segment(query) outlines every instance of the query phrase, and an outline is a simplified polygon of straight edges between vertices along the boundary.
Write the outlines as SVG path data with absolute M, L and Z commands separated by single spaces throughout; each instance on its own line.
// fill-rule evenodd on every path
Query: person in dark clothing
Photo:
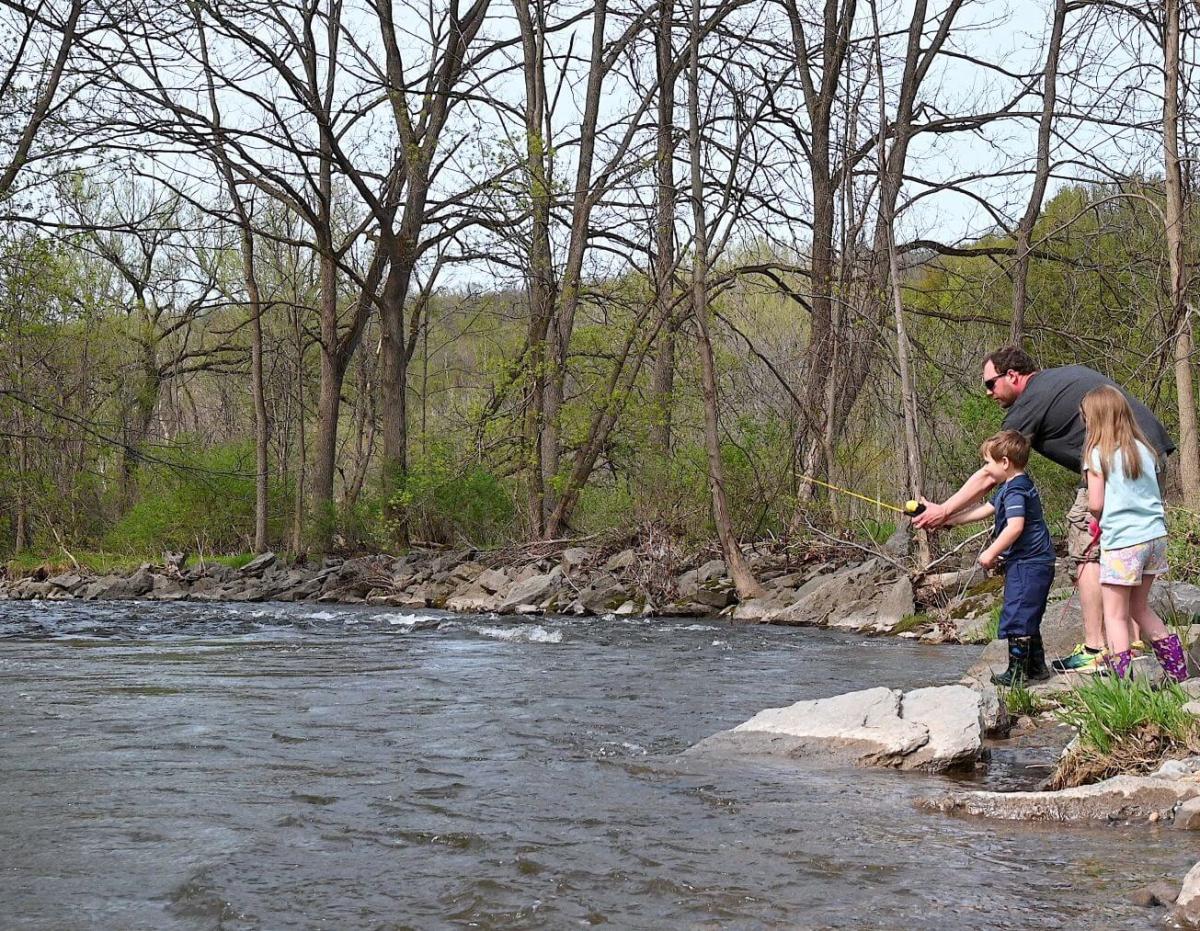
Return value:
M 1095 670 L 1105 646 L 1099 570 L 1098 535 L 1088 510 L 1082 456 L 1087 431 L 1079 412 L 1084 395 L 1100 386 L 1118 386 L 1107 377 L 1087 366 L 1075 365 L 1042 370 L 1024 350 L 1011 345 L 989 354 L 983 362 L 982 380 L 986 393 L 1007 411 L 1002 427 L 1019 431 L 1029 439 L 1033 449 L 1082 478 L 1074 503 L 1067 514 L 1067 551 L 1074 565 L 1085 629 L 1084 639 L 1071 654 L 1053 664 L 1057 670 Z M 931 531 L 946 525 L 955 514 L 976 502 L 997 483 L 983 468 L 972 475 L 950 498 L 940 504 L 923 500 L 925 511 L 914 519 L 914 526 Z M 1163 426 L 1146 406 L 1125 393 L 1137 422 L 1160 458 L 1169 455 L 1176 448 Z
M 991 677 L 995 684 L 1010 687 L 1023 681 L 1049 678 L 1040 630 L 1055 569 L 1055 554 L 1037 489 L 1024 471 L 1030 455 L 1030 442 L 1017 430 L 1004 430 L 985 441 L 981 448 L 985 471 L 1000 485 L 990 501 L 975 508 L 955 513 L 947 523 L 957 525 L 995 517 L 993 541 L 979 556 L 980 565 L 989 570 L 1002 567 L 1005 579 L 1003 604 L 998 635 L 1008 641 L 1009 665 L 1003 673 Z

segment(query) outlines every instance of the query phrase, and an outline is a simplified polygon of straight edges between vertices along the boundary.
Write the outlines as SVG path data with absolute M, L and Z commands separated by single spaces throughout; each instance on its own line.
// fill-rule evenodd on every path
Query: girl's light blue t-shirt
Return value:
M 1121 450 L 1115 450 L 1105 484 L 1105 495 L 1103 509 L 1100 519 L 1102 549 L 1110 550 L 1124 548 L 1151 541 L 1167 534 L 1165 512 L 1157 478 L 1157 460 L 1152 450 L 1138 441 L 1137 445 L 1143 471 L 1138 479 L 1132 480 L 1125 475 Z M 1088 467 L 1102 475 L 1099 451 L 1093 448 Z

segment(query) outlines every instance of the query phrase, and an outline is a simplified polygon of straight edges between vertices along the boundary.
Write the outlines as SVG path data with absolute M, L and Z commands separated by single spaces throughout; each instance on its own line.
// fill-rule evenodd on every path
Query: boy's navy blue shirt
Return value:
M 1045 521 L 1039 493 L 1027 475 L 1020 474 L 1002 484 L 993 495 L 991 502 L 995 509 L 994 536 L 998 536 L 1005 528 L 1009 520 L 1016 517 L 1025 517 L 1023 532 L 1001 556 L 1009 564 L 1026 561 L 1035 562 L 1054 563 L 1055 555 L 1048 527 Z

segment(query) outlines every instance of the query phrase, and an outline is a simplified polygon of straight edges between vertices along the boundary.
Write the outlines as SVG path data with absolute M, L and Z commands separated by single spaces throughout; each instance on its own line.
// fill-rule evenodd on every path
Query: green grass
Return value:
M 1155 726 L 1164 734 L 1178 741 L 1185 741 L 1196 727 L 1196 719 L 1182 708 L 1191 699 L 1181 687 L 1173 683 L 1155 688 L 1148 681 L 1097 677 L 1073 690 L 1060 695 L 1061 706 L 1055 713 L 1059 720 L 1077 730 L 1082 744 L 1104 754 L 1110 753 L 1119 742 L 1147 725 Z
M 1048 707 L 1048 703 L 1041 700 L 1023 685 L 1017 684 L 1010 688 L 1000 690 L 1008 713 L 1013 716 L 1033 716 Z
M 204 562 L 220 564 L 232 569 L 239 569 L 251 562 L 258 554 L 252 553 L 238 553 L 240 554 L 227 555 L 205 556 Z M 200 562 L 196 556 L 188 556 L 187 566 L 194 566 Z
M 999 637 L 999 622 L 1002 606 L 998 605 L 990 610 L 986 620 L 975 626 L 966 630 L 962 636 L 962 642 L 972 644 L 988 644 Z
M 81 568 L 98 575 L 131 573 L 144 564 L 162 565 L 162 553 L 113 553 L 102 551 L 72 551 L 73 555 Z M 51 574 L 75 570 L 75 564 L 61 549 L 58 553 L 28 552 L 12 557 L 2 564 L 11 575 L 24 575 L 44 566 Z M 220 564 L 233 569 L 240 569 L 256 556 L 253 552 L 223 555 L 205 555 L 204 562 L 210 564 Z M 199 566 L 199 558 L 192 554 L 187 561 L 187 567 Z
M 899 634 L 911 631 L 925 626 L 931 623 L 931 618 L 926 613 L 923 613 L 905 615 L 891 631 L 892 634 Z

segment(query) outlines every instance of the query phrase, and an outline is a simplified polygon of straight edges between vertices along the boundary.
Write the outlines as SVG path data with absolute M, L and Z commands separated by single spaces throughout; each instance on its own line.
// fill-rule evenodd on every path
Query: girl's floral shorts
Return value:
M 1142 583 L 1142 575 L 1159 575 L 1168 571 L 1167 554 L 1167 537 L 1163 536 L 1146 542 L 1119 549 L 1102 550 L 1100 557 L 1100 582 L 1103 584 L 1134 587 Z

